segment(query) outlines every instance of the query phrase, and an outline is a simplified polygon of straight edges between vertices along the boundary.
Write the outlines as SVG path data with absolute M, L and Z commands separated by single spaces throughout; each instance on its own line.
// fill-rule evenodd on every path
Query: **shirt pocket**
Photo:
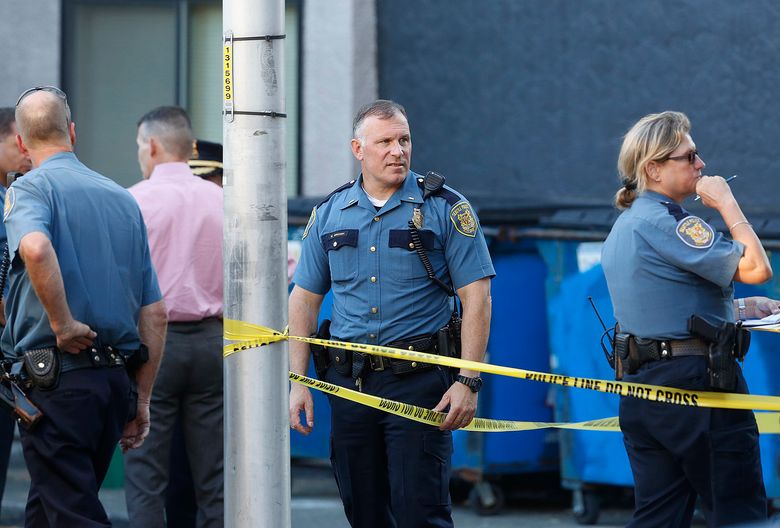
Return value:
M 413 244 L 410 230 L 389 230 L 389 251 L 390 255 L 389 272 L 392 277 L 398 280 L 408 280 L 426 278 L 427 272 L 424 265 Z M 437 253 L 435 249 L 435 234 L 429 230 L 418 230 L 425 256 L 436 270 L 432 263 L 437 261 Z
M 358 272 L 358 258 L 357 247 L 359 234 L 357 229 L 343 229 L 336 231 L 326 233 L 321 236 L 321 242 L 325 252 L 328 257 L 330 272 L 332 281 L 337 282 L 354 280 Z

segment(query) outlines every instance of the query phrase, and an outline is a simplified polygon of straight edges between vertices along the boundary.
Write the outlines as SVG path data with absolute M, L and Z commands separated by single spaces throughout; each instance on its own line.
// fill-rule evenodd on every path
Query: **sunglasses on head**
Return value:
M 18 98 L 15 106 L 17 107 L 24 98 L 33 93 L 39 91 L 43 91 L 48 92 L 54 94 L 63 99 L 67 101 L 67 97 L 65 93 L 60 89 L 56 87 L 46 85 L 48 86 L 37 86 L 29 89 L 23 92 Z
M 687 153 L 683 155 L 675 156 L 670 156 L 663 159 L 660 161 L 673 160 L 677 161 L 681 160 L 685 160 L 691 165 L 695 164 L 697 157 L 701 158 L 698 150 L 692 150 Z

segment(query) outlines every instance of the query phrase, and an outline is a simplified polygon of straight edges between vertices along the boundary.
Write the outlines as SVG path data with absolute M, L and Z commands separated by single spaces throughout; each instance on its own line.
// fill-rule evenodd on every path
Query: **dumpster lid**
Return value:
M 556 238 L 576 238 L 586 240 L 603 240 L 621 212 L 609 204 L 585 203 L 572 204 L 558 203 L 539 204 L 510 202 L 503 200 L 486 200 L 479 197 L 472 202 L 487 235 L 494 236 L 500 233 L 511 234 L 515 237 Z M 743 210 L 765 246 L 780 247 L 780 213 L 756 208 Z M 305 225 L 311 213 L 312 208 L 318 205 L 325 197 L 295 197 L 288 200 L 288 217 L 290 225 Z M 716 230 L 727 233 L 727 227 L 717 212 L 689 199 L 683 206 L 690 213 L 702 218 Z

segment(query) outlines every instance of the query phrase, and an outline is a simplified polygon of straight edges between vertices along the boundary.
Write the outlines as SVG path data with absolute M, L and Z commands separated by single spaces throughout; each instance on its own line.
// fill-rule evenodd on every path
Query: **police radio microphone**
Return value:
M 444 185 L 445 181 L 445 177 L 433 171 L 429 171 L 426 175 L 424 179 L 424 193 L 423 200 L 427 199 L 430 195 L 435 193 L 439 191 Z

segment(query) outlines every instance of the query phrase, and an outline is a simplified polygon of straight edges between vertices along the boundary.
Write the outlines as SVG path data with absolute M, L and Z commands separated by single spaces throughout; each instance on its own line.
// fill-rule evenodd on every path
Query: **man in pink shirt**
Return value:
M 154 387 L 151 405 L 152 429 L 142 449 L 134 450 L 125 457 L 126 492 L 130 526 L 152 528 L 165 526 L 165 492 L 168 484 L 171 436 L 177 417 L 181 417 L 198 506 L 197 527 L 223 526 L 223 421 L 222 314 L 223 288 L 222 255 L 223 192 L 220 187 L 193 174 L 187 162 L 192 153 L 193 137 L 190 121 L 185 111 L 177 107 L 159 107 L 144 115 L 138 123 L 138 157 L 144 180 L 128 189 L 139 203 L 147 228 L 151 254 L 167 309 L 169 321 L 165 355 Z

